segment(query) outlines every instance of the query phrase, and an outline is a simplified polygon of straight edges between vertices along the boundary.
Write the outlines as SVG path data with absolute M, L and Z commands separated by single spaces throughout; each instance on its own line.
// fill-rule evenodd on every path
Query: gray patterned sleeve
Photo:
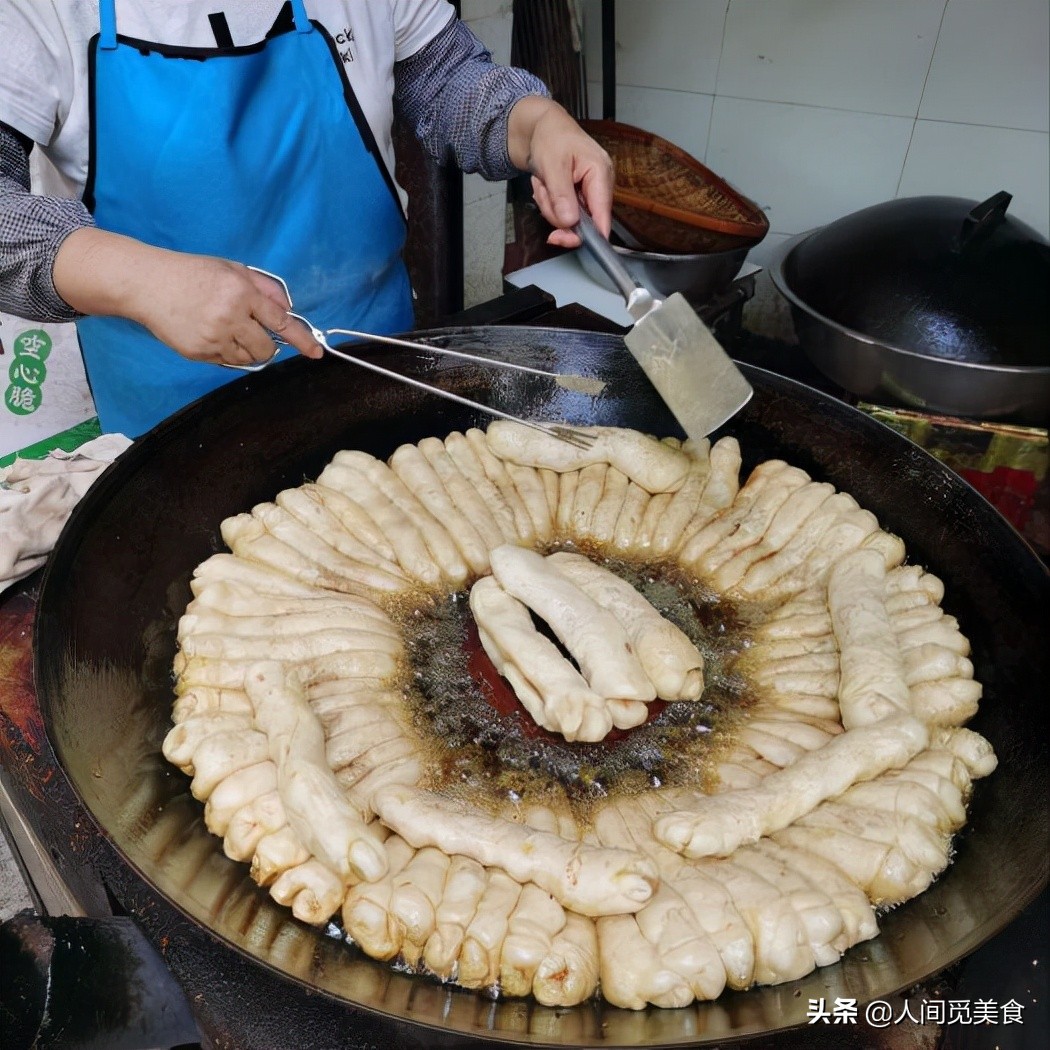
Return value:
M 493 64 L 490 54 L 464 23 L 455 18 L 415 55 L 395 64 L 395 102 L 429 153 L 443 164 L 453 158 L 465 172 L 478 172 L 491 180 L 508 179 L 519 173 L 507 154 L 507 122 L 512 105 L 527 95 L 549 96 L 544 83 L 525 70 Z
M 0 124 L 0 309 L 29 320 L 40 322 L 65 322 L 81 316 L 64 302 L 55 290 L 52 274 L 54 259 L 65 237 L 76 229 L 94 224 L 91 215 L 79 200 L 37 195 L 30 191 L 29 156 L 23 142 L 7 128 Z

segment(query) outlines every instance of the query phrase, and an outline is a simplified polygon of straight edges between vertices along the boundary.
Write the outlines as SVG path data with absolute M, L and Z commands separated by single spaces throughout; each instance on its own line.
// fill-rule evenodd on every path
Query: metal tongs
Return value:
M 320 329 L 304 316 L 294 311 L 292 296 L 286 281 L 278 275 L 254 266 L 248 266 L 252 270 L 275 281 L 283 290 L 288 303 L 287 315 L 303 324 L 317 343 L 328 353 L 358 366 L 498 418 L 516 422 L 583 449 L 590 448 L 595 440 L 589 433 L 572 426 L 539 422 L 522 418 L 376 364 L 333 347 L 329 341 L 330 337 L 339 335 L 466 360 L 493 367 L 528 373 L 559 381 L 566 378 L 559 374 L 528 366 L 437 346 L 427 342 L 419 342 L 343 328 Z M 253 372 L 259 371 L 271 363 L 272 359 L 252 365 L 224 364 L 224 367 Z M 278 346 L 276 357 L 281 345 L 290 345 L 279 335 L 271 331 L 270 335 Z

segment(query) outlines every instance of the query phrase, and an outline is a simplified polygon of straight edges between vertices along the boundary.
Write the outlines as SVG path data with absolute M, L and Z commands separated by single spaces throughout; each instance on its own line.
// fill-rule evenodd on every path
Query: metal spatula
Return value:
M 752 387 L 684 297 L 676 292 L 661 302 L 635 280 L 583 207 L 576 231 L 583 243 L 617 286 L 635 323 L 625 337 L 626 345 L 689 438 L 700 439 L 719 427 L 746 405 L 753 393 Z

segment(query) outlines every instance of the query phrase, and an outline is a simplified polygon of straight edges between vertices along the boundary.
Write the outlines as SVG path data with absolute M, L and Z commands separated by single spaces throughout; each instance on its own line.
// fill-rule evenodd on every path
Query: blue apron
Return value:
M 334 43 L 321 26 L 308 20 L 302 0 L 291 0 L 292 19 L 256 45 L 207 49 L 166 46 L 116 35 L 115 0 L 100 0 L 100 31 L 89 47 L 91 125 L 90 158 L 85 200 L 99 227 L 161 247 L 218 256 L 263 268 L 286 278 L 298 311 L 322 328 L 338 327 L 386 333 L 412 328 L 412 307 L 408 276 L 400 256 L 406 225 L 393 182 L 345 74 Z M 245 373 L 186 359 L 153 337 L 144 327 L 121 317 L 88 317 L 77 323 L 88 378 L 103 430 L 138 436 L 179 408 Z

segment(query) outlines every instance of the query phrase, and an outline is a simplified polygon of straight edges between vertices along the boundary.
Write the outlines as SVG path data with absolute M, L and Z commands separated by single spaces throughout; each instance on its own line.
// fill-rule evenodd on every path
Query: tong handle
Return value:
M 613 248 L 609 241 L 597 227 L 589 213 L 581 202 L 580 207 L 580 217 L 575 229 L 583 244 L 614 283 L 625 300 L 628 311 L 635 321 L 639 321 L 659 304 L 650 292 L 635 280 Z

